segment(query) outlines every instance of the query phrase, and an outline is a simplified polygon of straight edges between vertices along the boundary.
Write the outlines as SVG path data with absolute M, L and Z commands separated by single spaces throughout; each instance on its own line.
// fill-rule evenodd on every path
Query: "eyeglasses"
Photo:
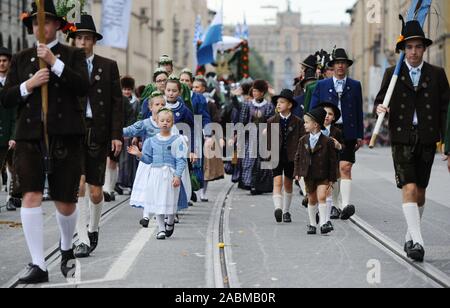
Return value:
M 167 79 L 163 79 L 165 80 L 156 80 L 156 83 L 159 84 L 167 83 Z

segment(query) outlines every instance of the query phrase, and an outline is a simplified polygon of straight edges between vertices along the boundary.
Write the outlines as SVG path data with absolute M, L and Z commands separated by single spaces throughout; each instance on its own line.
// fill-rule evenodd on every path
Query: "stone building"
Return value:
M 322 49 L 331 52 L 334 46 L 346 48 L 350 47 L 349 26 L 344 24 L 332 25 L 321 25 L 301 24 L 301 12 L 294 12 L 289 7 L 287 11 L 277 13 L 276 25 L 249 25 L 249 40 L 250 46 L 258 51 L 264 59 L 269 70 L 273 77 L 275 89 L 278 91 L 283 88 L 292 88 L 294 78 L 298 75 L 300 67 L 299 63 L 310 54 Z

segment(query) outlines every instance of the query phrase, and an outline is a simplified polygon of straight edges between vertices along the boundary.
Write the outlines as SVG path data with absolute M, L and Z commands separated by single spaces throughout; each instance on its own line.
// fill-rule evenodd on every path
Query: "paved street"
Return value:
M 183 214 L 172 239 L 158 242 L 155 238 L 155 222 L 151 224 L 149 229 L 141 229 L 138 223 L 142 211 L 130 208 L 127 199 L 123 198 L 105 207 L 101 230 L 99 246 L 92 258 L 81 260 L 76 281 L 64 281 L 59 271 L 59 254 L 52 254 L 57 247 L 58 235 L 53 206 L 49 204 L 45 205 L 46 244 L 51 284 L 37 287 L 174 287 L 185 288 L 224 287 L 267 288 L 304 287 L 431 287 L 450 286 L 450 221 L 449 186 L 450 178 L 443 162 L 437 156 L 430 187 L 423 226 L 427 252 L 425 265 L 408 263 L 401 252 L 406 228 L 401 207 L 400 193 L 395 187 L 389 148 L 372 151 L 365 149 L 360 152 L 354 175 L 353 203 L 357 206 L 357 218 L 348 222 L 335 222 L 335 232 L 328 236 L 306 236 L 307 212 L 300 204 L 300 194 L 296 196 L 292 212 L 294 222 L 290 225 L 277 225 L 274 220 L 271 195 L 253 197 L 247 192 L 238 189 L 227 180 L 211 184 L 209 194 L 210 202 L 196 205 Z M 8 214 L 3 208 L 0 217 L 0 286 L 7 287 L 13 285 L 18 275 L 30 261 L 21 228 L 19 211 Z M 217 247 L 221 241 L 225 244 L 224 250 Z

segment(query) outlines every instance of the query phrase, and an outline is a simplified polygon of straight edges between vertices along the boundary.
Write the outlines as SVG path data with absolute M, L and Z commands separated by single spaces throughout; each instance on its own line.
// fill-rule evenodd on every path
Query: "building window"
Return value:
M 285 41 L 285 47 L 286 51 L 291 51 L 292 49 L 292 43 L 291 38 L 290 36 L 286 36 Z
M 269 67 L 269 72 L 273 77 L 275 70 L 274 62 L 272 59 L 269 63 L 268 69 Z

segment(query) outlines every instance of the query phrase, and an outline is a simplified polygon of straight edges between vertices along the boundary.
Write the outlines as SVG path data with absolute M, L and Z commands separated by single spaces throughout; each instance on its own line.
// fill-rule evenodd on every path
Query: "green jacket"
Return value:
M 318 81 L 315 81 L 307 86 L 305 90 L 304 110 L 305 113 L 310 111 L 310 105 L 312 98 L 312 97 L 317 86 Z

